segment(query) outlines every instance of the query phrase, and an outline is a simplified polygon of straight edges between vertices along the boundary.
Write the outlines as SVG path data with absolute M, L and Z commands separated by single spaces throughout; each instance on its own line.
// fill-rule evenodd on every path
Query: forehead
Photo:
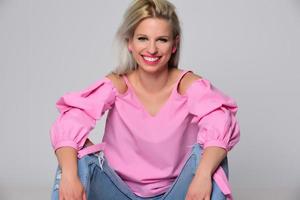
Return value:
M 140 34 L 146 35 L 159 36 L 163 35 L 170 36 L 172 32 L 172 28 L 170 23 L 167 20 L 158 18 L 146 18 L 140 22 L 136 28 L 134 33 L 135 35 Z

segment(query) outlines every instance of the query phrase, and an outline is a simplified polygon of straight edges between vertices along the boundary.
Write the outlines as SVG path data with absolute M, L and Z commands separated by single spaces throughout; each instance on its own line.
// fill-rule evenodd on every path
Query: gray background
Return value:
M 235 99 L 239 106 L 238 118 L 241 126 L 241 142 L 229 153 L 230 165 L 230 179 L 235 198 L 244 200 L 261 199 L 300 199 L 299 121 L 299 111 L 300 93 L 297 84 L 299 79 L 300 23 L 300 0 L 232 0 L 226 1 L 172 0 L 177 7 L 183 29 L 183 47 L 180 68 L 190 69 L 212 81 L 213 84 Z M 112 46 L 114 34 L 121 20 L 121 16 L 130 1 L 126 0 L 99 1 L 93 0 L 86 1 L 70 0 L 0 0 L 0 62 L 1 120 L 0 199 L 49 199 L 57 161 L 50 144 L 49 131 L 51 125 L 58 115 L 55 105 L 56 100 L 67 91 L 82 89 L 107 74 L 116 65 Z M 100 141 L 106 116 L 105 114 L 91 134 L 94 141 Z

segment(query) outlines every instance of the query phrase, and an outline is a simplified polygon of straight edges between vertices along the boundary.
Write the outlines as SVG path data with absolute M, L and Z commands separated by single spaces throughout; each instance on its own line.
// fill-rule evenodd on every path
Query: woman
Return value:
M 88 199 L 121 200 L 125 199 L 142 200 L 164 199 L 169 200 L 209 200 L 232 199 L 228 181 L 227 153 L 239 140 L 239 127 L 236 118 L 237 106 L 234 100 L 224 94 L 216 88 L 207 80 L 189 70 L 178 69 L 181 31 L 174 5 L 165 0 L 135 0 L 124 15 L 124 20 L 116 34 L 121 48 L 120 55 L 120 65 L 113 71 L 95 83 L 81 91 L 68 93 L 62 96 L 56 104 L 61 114 L 50 129 L 51 141 L 59 163 L 51 199 L 69 200 Z M 108 111 L 104 135 L 102 143 L 95 145 L 87 139 L 88 135 L 105 111 Z

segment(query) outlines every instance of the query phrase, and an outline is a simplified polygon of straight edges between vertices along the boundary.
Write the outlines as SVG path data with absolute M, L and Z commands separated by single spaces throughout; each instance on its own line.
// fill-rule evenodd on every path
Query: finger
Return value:
M 206 196 L 204 200 L 210 200 L 210 196 Z
M 190 199 L 187 195 L 184 200 L 190 200 Z
M 191 199 L 188 193 L 187 195 L 186 193 L 185 200 L 190 200 Z
M 85 191 L 83 195 L 83 200 L 87 200 Z
M 59 200 L 63 200 L 63 196 L 61 192 L 59 190 Z

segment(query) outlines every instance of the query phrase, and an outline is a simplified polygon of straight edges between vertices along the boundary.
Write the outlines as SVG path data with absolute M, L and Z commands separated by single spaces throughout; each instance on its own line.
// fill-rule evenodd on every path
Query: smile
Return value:
M 158 63 L 161 57 L 155 56 L 150 56 L 152 57 L 148 56 L 142 56 L 145 62 L 145 63 L 150 64 L 154 64 Z

